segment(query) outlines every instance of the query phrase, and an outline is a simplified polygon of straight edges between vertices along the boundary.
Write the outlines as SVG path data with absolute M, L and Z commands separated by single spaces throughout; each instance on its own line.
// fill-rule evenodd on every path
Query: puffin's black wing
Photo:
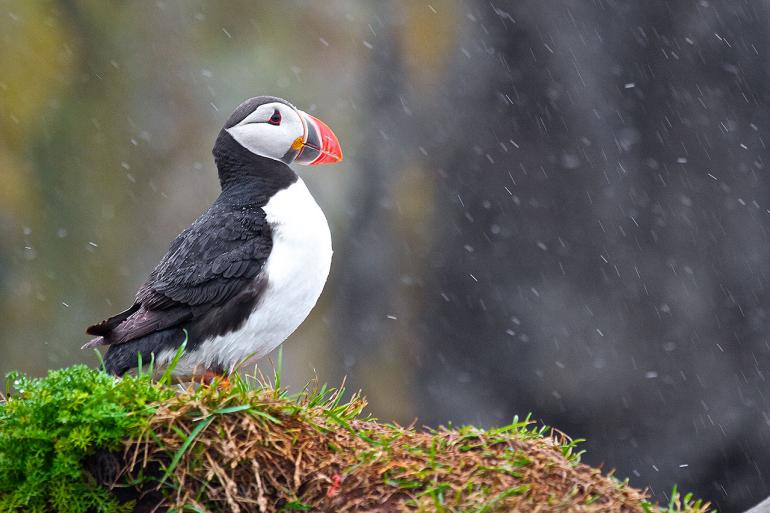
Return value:
M 230 207 L 216 204 L 174 240 L 168 252 L 138 292 L 133 306 L 124 312 L 88 328 L 87 333 L 99 336 L 87 346 L 124 343 L 186 322 L 202 316 L 215 307 L 222 307 L 240 291 L 248 287 L 260 273 L 272 248 L 271 232 L 263 210 L 258 207 Z

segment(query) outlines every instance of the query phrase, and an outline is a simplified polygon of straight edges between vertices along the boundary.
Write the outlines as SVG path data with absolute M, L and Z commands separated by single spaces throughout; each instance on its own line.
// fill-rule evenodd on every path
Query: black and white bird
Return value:
M 132 307 L 87 329 L 88 334 L 97 336 L 83 347 L 109 346 L 103 360 L 108 372 L 119 376 L 136 366 L 140 353 L 145 363 L 152 358 L 159 369 L 168 364 L 184 340 L 187 347 L 173 371 L 177 377 L 211 380 L 215 375 L 228 375 L 244 360 L 263 357 L 283 342 L 305 319 L 320 296 L 330 269 L 332 254 L 330 231 L 325 216 L 302 180 L 287 164 L 294 163 L 312 165 L 342 161 L 339 141 L 327 125 L 278 97 L 260 96 L 245 101 L 232 113 L 217 137 L 213 150 L 222 192 L 208 210 L 172 242 L 167 253 L 138 291 Z

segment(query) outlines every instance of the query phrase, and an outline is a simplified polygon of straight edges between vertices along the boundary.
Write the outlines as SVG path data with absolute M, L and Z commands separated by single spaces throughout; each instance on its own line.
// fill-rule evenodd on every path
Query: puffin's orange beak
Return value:
M 339 141 L 330 128 L 324 123 L 318 119 L 302 111 L 298 111 L 306 128 L 304 138 L 298 138 L 292 146 L 292 149 L 299 152 L 294 160 L 297 164 L 312 165 L 330 163 L 336 163 L 342 161 L 343 157 Z

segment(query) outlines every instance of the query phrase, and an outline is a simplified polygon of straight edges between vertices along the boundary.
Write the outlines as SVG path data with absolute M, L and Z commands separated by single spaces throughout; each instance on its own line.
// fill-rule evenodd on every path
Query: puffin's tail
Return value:
M 82 346 L 81 345 L 81 350 L 84 350 L 93 348 L 104 345 L 108 345 L 108 342 L 104 339 L 106 338 L 99 336 L 101 337 L 98 337 L 94 338 Z
M 140 308 L 140 303 L 136 302 L 130 308 L 99 323 L 88 327 L 86 331 L 87 334 L 103 337 L 107 335 L 116 327 L 123 322 Z M 108 342 L 102 342 L 102 344 L 106 344 Z M 89 345 L 87 343 L 84 348 Z M 92 340 L 89 344 L 93 342 Z
M 97 324 L 90 326 L 86 329 L 86 333 L 90 335 L 96 335 L 97 337 L 92 339 L 81 347 L 82 350 L 89 349 L 100 346 L 110 344 L 108 337 L 112 330 L 119 325 L 140 308 L 140 304 L 137 302 L 128 309 L 105 320 Z

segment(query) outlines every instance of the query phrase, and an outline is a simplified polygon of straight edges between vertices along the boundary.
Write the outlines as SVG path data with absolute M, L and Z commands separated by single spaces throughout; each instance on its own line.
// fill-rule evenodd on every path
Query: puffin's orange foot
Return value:
M 231 386 L 228 374 L 220 374 L 208 368 L 201 377 L 201 383 L 210 386 L 216 381 L 217 389 L 222 390 L 230 390 Z

